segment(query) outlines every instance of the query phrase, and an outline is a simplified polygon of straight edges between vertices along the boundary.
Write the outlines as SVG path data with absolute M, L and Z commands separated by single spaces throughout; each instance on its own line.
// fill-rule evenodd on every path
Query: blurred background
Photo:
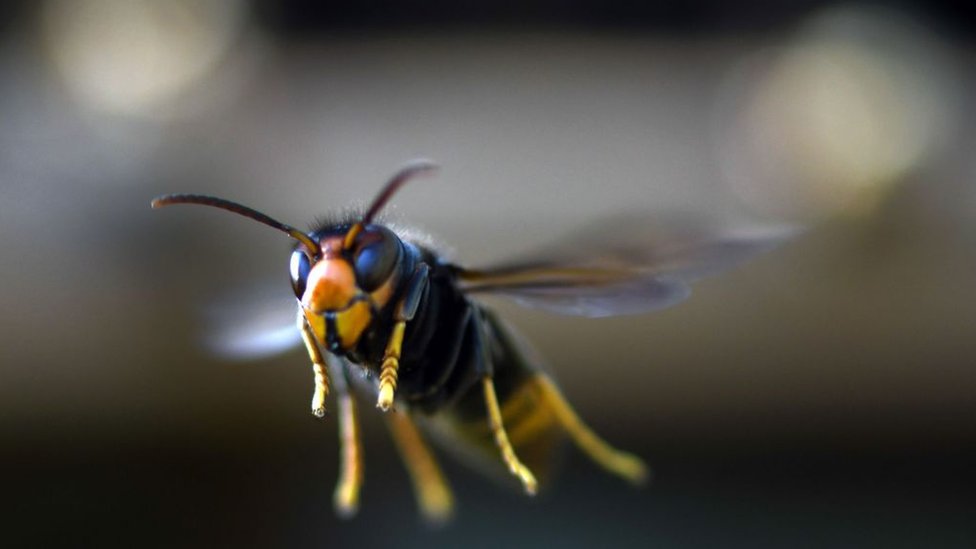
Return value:
M 646 2 L 398 2 L 50 0 L 2 3 L 0 18 L 0 459 L 3 481 L 0 539 L 5 547 L 383 546 L 728 547 L 976 547 L 976 289 L 976 176 L 973 22 L 965 5 L 951 2 Z M 149 198 L 165 192 L 205 192 L 238 200 L 295 226 L 368 199 L 403 162 L 422 155 L 444 165 L 437 179 L 418 181 L 397 196 L 392 216 L 430 232 L 463 264 L 483 265 L 542 248 L 577 229 L 622 218 L 696 215 L 733 225 L 790 225 L 808 228 L 790 243 L 724 276 L 701 282 L 689 302 L 654 315 L 598 320 L 563 318 L 493 302 L 546 357 L 579 413 L 610 441 L 645 457 L 655 469 L 655 482 L 638 491 L 609 476 L 568 447 L 557 481 L 535 500 L 441 456 L 459 503 L 454 522 L 436 531 L 419 521 L 407 478 L 377 412 L 364 403 L 366 479 L 360 515 L 349 522 L 335 518 L 330 503 L 338 467 L 335 416 L 319 423 L 308 412 L 313 379 L 303 350 L 239 361 L 209 351 L 208 340 L 225 326 L 291 316 L 287 240 L 265 227 L 200 207 L 150 211 Z

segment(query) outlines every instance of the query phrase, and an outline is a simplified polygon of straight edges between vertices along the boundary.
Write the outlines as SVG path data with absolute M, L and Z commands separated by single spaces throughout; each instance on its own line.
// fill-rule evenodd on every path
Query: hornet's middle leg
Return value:
M 412 419 L 405 413 L 386 414 L 388 425 L 412 480 L 417 501 L 423 516 L 432 523 L 442 523 L 449 519 L 453 510 L 453 498 L 452 493 L 435 458 Z
M 364 476 L 363 454 L 356 403 L 349 389 L 345 373 L 340 365 L 333 367 L 339 412 L 340 462 L 339 479 L 334 494 L 333 503 L 337 513 L 343 517 L 350 517 L 356 514 L 359 504 L 359 498 Z

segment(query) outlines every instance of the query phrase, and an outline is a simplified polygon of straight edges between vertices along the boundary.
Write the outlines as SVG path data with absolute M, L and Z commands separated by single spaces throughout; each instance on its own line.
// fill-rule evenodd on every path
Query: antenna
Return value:
M 430 160 L 424 159 L 418 159 L 408 163 L 397 172 L 386 184 L 374 199 L 370 206 L 362 218 L 351 227 L 344 238 L 343 249 L 350 249 L 359 233 L 363 230 L 365 224 L 371 223 L 373 219 L 399 189 L 407 182 L 419 176 L 434 173 L 439 169 L 439 165 Z
M 314 262 L 319 252 L 319 247 L 317 243 L 304 233 L 288 225 L 282 223 L 256 210 L 228 200 L 207 195 L 187 194 L 169 194 L 154 198 L 151 202 L 151 208 L 156 209 L 175 204 L 198 204 L 223 209 L 249 218 L 281 231 L 298 241 L 306 248 L 305 254 Z

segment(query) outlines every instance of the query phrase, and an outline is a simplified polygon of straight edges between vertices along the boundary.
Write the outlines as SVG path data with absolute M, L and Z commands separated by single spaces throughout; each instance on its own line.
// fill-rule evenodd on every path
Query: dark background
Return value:
M 459 2 L 407 3 L 71 1 L 5 3 L 0 10 L 0 464 L 3 482 L 0 539 L 4 546 L 356 546 L 969 547 L 976 545 L 976 339 L 976 165 L 973 155 L 973 24 L 963 3 L 708 2 Z M 210 335 L 255 318 L 289 318 L 286 241 L 265 228 L 208 210 L 149 211 L 149 198 L 164 192 L 203 192 L 234 198 L 301 227 L 319 214 L 366 202 L 403 160 L 432 156 L 445 167 L 438 178 L 415 183 L 396 197 L 393 217 L 432 232 L 462 263 L 482 265 L 542 248 L 581 229 L 684 213 L 736 226 L 789 225 L 807 228 L 792 242 L 730 273 L 701 283 L 689 302 L 655 315 L 598 320 L 563 318 L 493 302 L 543 353 L 580 414 L 611 442 L 644 456 L 657 473 L 652 485 L 637 491 L 600 471 L 568 447 L 557 480 L 534 500 L 442 456 L 458 505 L 455 521 L 436 531 L 419 521 L 405 473 L 378 417 L 364 402 L 366 479 L 360 516 L 343 522 L 330 509 L 338 462 L 335 417 L 319 423 L 307 413 L 313 380 L 303 350 L 239 361 L 207 352 Z

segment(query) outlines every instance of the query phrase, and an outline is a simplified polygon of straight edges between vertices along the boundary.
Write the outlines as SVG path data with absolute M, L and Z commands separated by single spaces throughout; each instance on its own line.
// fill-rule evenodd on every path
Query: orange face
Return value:
M 344 309 L 350 304 L 352 298 L 361 294 L 356 284 L 356 277 L 352 266 L 342 255 L 341 250 L 342 240 L 338 238 L 330 238 L 320 242 L 321 252 L 321 259 L 314 264 L 309 271 L 305 281 L 306 290 L 300 298 L 304 310 L 317 314 Z
M 390 301 L 397 278 L 396 273 L 400 255 L 400 241 L 390 230 L 376 226 L 370 226 L 359 234 L 348 249 L 344 248 L 344 235 L 322 235 L 319 240 L 319 257 L 313 264 L 302 250 L 295 250 L 292 259 L 292 282 L 307 321 L 321 344 L 332 352 L 350 351 L 373 322 L 375 314 Z
M 395 233 L 381 225 L 374 225 L 372 221 L 399 188 L 412 178 L 435 171 L 437 165 L 425 160 L 418 160 L 407 165 L 392 177 L 358 220 L 327 225 L 309 234 L 276 220 L 265 214 L 241 204 L 213 196 L 194 194 L 172 194 L 156 197 L 151 203 L 153 209 L 174 204 L 195 204 L 219 208 L 248 218 L 285 233 L 299 243 L 291 258 L 292 286 L 306 318 L 320 342 L 331 352 L 350 352 L 373 322 L 378 312 L 390 302 L 404 269 L 404 244 Z

